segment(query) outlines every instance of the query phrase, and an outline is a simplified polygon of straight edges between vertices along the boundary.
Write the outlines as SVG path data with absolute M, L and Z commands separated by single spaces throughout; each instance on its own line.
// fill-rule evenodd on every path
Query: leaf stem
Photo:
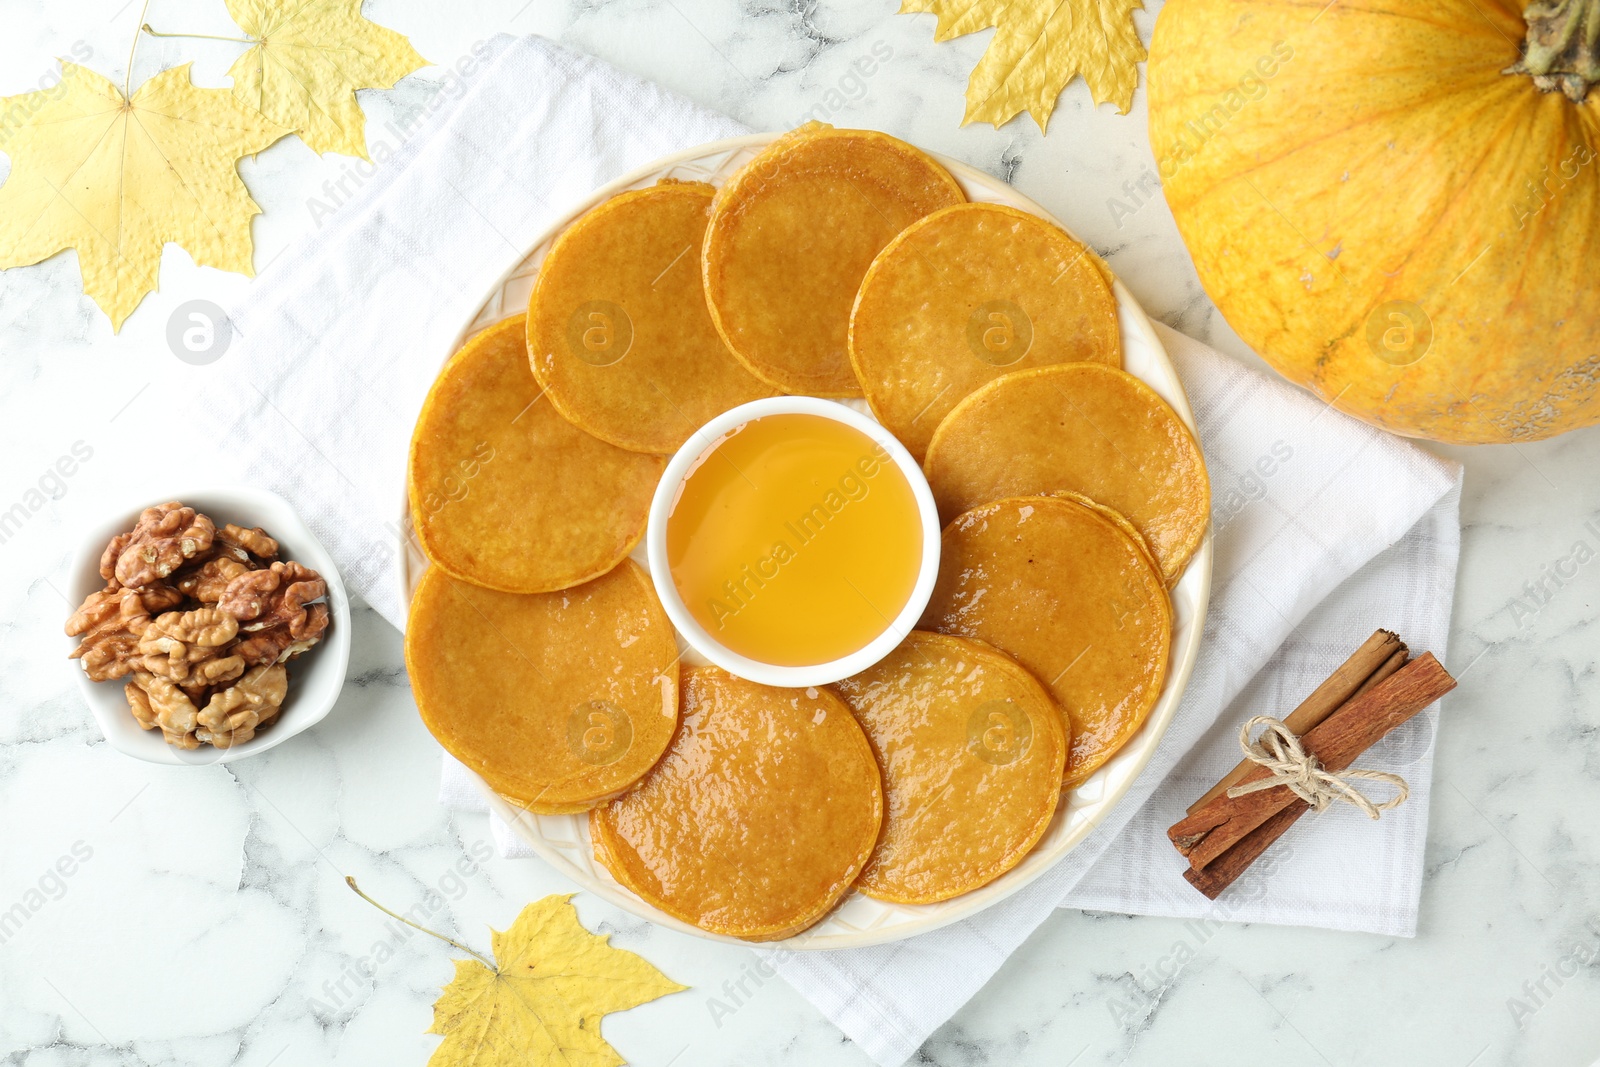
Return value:
M 141 26 L 142 32 L 153 37 L 166 38 L 201 39 L 245 44 L 254 46 L 260 43 L 250 38 L 191 33 L 172 33 L 156 31 L 147 23 Z
M 402 923 L 445 942 L 473 956 L 485 964 L 492 971 L 499 972 L 495 963 L 483 955 L 453 939 L 426 928 L 394 912 L 380 904 L 360 889 L 352 876 L 346 876 L 345 880 L 350 889 L 374 907 Z
M 140 32 L 136 31 L 133 37 L 125 73 L 124 95 L 125 99 L 131 101 L 131 79 L 135 55 L 140 38 Z M 145 0 L 141 11 L 140 20 L 142 28 L 150 5 L 151 0 Z

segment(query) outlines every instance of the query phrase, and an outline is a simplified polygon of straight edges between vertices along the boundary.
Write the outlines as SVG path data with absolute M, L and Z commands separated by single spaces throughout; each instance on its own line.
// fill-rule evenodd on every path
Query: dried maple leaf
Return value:
M 615 1067 L 625 1062 L 601 1036 L 600 1025 L 605 1014 L 634 1007 L 686 988 L 671 981 L 640 956 L 609 946 L 609 936 L 592 934 L 579 923 L 569 897 L 552 895 L 525 907 L 506 932 L 491 931 L 496 968 L 474 960 L 456 960 L 456 974 L 436 1002 L 432 1031 L 445 1039 L 429 1061 L 429 1067 L 534 1067 L 555 1063 L 575 1067 Z
M 1137 80 L 1137 63 L 1148 57 L 1132 21 L 1132 11 L 1143 8 L 1142 0 L 902 0 L 901 13 L 933 13 L 938 17 L 935 40 L 941 42 L 992 27 L 997 31 L 969 79 L 963 123 L 990 122 L 999 127 L 1026 109 L 1044 131 L 1061 92 L 1076 74 L 1084 76 L 1096 104 L 1111 101 L 1125 114 L 1129 110 Z
M 0 145 L 12 159 L 12 172 L 0 189 L 0 269 L 37 263 L 71 247 L 77 249 L 85 292 L 106 312 L 116 330 L 157 283 L 164 244 L 181 244 L 197 264 L 252 274 L 251 218 L 260 211 L 236 171 L 237 160 L 260 151 L 291 132 L 236 99 L 229 90 L 194 87 L 186 64 L 150 78 L 129 98 L 105 77 L 64 60 L 61 84 L 35 93 L 0 99 L 0 115 L 22 115 L 17 124 L 0 127 Z
M 362 0 L 226 0 L 229 12 L 254 45 L 229 68 L 237 97 L 298 134 L 313 151 L 367 157 L 363 114 L 356 97 L 356 89 L 387 88 L 427 64 L 404 37 L 361 16 Z

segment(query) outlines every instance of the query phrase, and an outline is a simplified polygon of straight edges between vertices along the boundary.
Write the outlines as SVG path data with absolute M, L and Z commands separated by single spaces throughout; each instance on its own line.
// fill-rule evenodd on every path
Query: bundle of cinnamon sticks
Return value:
M 1404 642 L 1394 633 L 1380 629 L 1283 721 L 1328 772 L 1345 771 L 1367 748 L 1455 687 L 1456 682 L 1430 652 L 1412 659 Z M 1268 777 L 1271 772 L 1246 759 L 1188 808 L 1188 814 L 1168 830 L 1169 839 L 1191 862 L 1183 877 L 1209 898 L 1215 899 L 1311 807 L 1286 786 L 1273 786 L 1230 798 L 1229 789 Z

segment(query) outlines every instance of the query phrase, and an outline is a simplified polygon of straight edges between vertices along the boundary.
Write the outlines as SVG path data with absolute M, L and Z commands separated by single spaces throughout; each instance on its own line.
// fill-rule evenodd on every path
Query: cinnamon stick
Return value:
M 1305 802 L 1297 797 L 1293 803 L 1271 816 L 1202 870 L 1187 867 L 1183 872 L 1183 877 L 1209 899 L 1214 900 L 1235 881 L 1310 808 Z
M 1182 874 L 1186 880 L 1209 899 L 1214 900 L 1233 883 L 1310 808 L 1301 801 L 1289 805 L 1254 829 L 1202 870 L 1187 867 Z M 1355 690 L 1354 696 L 1362 694 L 1400 669 L 1410 657 L 1402 642 L 1387 660 Z
M 1397 671 L 1409 661 L 1409 652 L 1402 642 L 1400 648 L 1395 651 L 1388 660 L 1383 663 L 1351 696 L 1357 696 L 1365 692 Z
M 1386 677 L 1405 662 L 1407 648 L 1395 633 L 1381 629 L 1376 631 L 1338 668 L 1283 720 L 1296 735 L 1304 735 L 1360 692 Z M 1241 781 L 1256 765 L 1247 760 L 1243 760 L 1214 786 L 1186 809 L 1191 815 Z M 1377 674 L 1387 668 L 1387 673 Z
M 1200 871 L 1192 867 L 1184 869 L 1183 877 L 1209 899 L 1214 900 L 1233 883 L 1311 807 L 1296 796 L 1295 801 L 1251 831 Z M 1400 669 L 1410 658 L 1403 643 L 1354 693 L 1359 696 Z
M 1305 747 L 1332 773 L 1347 769 L 1359 755 L 1379 739 L 1454 688 L 1455 681 L 1431 653 L 1425 653 L 1358 696 L 1301 737 Z M 1202 870 L 1253 831 L 1292 804 L 1305 804 L 1284 785 L 1236 796 L 1220 795 L 1170 828 L 1167 834 L 1197 872 Z M 1268 769 L 1257 766 L 1241 779 L 1240 785 L 1269 777 Z

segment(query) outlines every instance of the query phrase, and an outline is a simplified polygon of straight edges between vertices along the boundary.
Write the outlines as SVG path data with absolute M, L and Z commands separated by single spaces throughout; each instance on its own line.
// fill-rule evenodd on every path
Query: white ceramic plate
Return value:
M 104 549 L 114 536 L 132 529 L 144 507 L 175 499 L 213 518 L 220 525 L 229 522 L 246 527 L 262 527 L 280 543 L 282 559 L 298 561 L 318 572 L 326 582 L 331 623 L 324 639 L 289 664 L 289 689 L 279 717 L 248 742 L 221 750 L 205 744 L 194 750 L 182 750 L 167 744 L 159 730 L 144 731 L 133 717 L 124 695 L 124 680 L 92 683 L 76 660 L 70 663 L 87 703 L 110 744 L 123 753 L 149 762 L 173 765 L 208 765 L 230 762 L 267 751 L 324 719 L 334 706 L 346 677 L 351 639 L 349 602 L 333 559 L 286 500 L 264 489 L 233 487 L 184 492 L 132 504 L 85 534 L 71 572 L 68 591 L 75 609 L 89 594 L 106 586 L 97 569 Z M 78 646 L 78 638 L 64 638 L 68 652 Z
M 853 892 L 822 922 L 780 944 L 789 949 L 831 949 L 861 947 L 904 939 L 967 918 L 1017 892 L 1067 855 L 1117 804 L 1146 765 L 1174 715 L 1197 658 L 1211 583 L 1212 543 L 1208 535 L 1172 592 L 1175 626 L 1171 665 L 1159 700 L 1141 730 L 1092 777 L 1066 795 L 1049 829 L 1022 863 L 987 886 L 948 901 L 929 905 L 890 905 Z M 778 134 L 759 134 L 705 145 L 659 160 L 600 189 L 545 234 L 491 292 L 441 363 L 474 333 L 525 310 L 539 266 L 556 237 L 583 213 L 620 192 L 652 185 L 664 177 L 719 185 Z M 698 929 L 651 906 L 617 883 L 593 858 L 585 815 L 531 815 L 484 786 L 491 806 L 534 851 L 577 884 L 629 912 L 679 931 L 714 940 L 745 943 Z M 1112 286 L 1118 303 L 1125 369 L 1152 386 L 1193 430 L 1194 418 L 1179 378 L 1146 315 L 1120 281 Z M 1062 225 L 1038 205 L 995 178 L 959 162 L 939 156 L 972 201 L 1008 205 Z M 427 564 L 410 536 L 410 518 L 402 493 L 401 526 L 405 540 L 398 557 L 403 587 L 409 594 Z M 642 540 L 633 557 L 647 567 Z M 850 401 L 850 405 L 866 413 L 863 401 Z M 702 663 L 690 652 L 684 662 Z

